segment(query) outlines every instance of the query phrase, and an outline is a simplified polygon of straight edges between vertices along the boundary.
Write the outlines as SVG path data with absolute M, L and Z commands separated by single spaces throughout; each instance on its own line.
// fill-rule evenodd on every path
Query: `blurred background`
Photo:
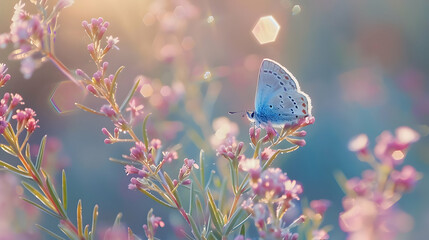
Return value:
M 250 110 L 254 108 L 254 98 L 259 66 L 263 58 L 271 58 L 288 68 L 297 78 L 303 90 L 311 97 L 316 123 L 307 128 L 306 146 L 286 156 L 282 156 L 275 164 L 303 184 L 305 199 L 310 200 L 325 198 L 333 202 L 326 215 L 325 224 L 332 225 L 331 239 L 344 239 L 345 235 L 338 226 L 338 214 L 343 210 L 341 202 L 344 195 L 333 177 L 334 171 L 341 171 L 350 179 L 369 167 L 347 149 L 348 141 L 357 134 L 366 133 L 374 146 L 375 138 L 383 131 L 407 125 L 419 132 L 423 138 L 412 147 L 405 161 L 424 175 L 414 191 L 404 196 L 398 205 L 414 218 L 414 228 L 409 232 L 402 235 L 398 239 L 426 239 L 429 233 L 429 185 L 428 176 L 429 92 L 428 80 L 429 72 L 429 14 L 429 2 L 425 0 L 365 0 L 355 1 L 333 0 L 270 0 L 260 1 L 238 0 L 162 0 L 158 1 L 140 0 L 117 1 L 113 0 L 76 0 L 75 4 L 63 11 L 59 20 L 60 27 L 56 39 L 56 55 L 71 69 L 80 68 L 91 74 L 96 70 L 85 48 L 88 43 L 80 22 L 96 17 L 102 17 L 111 23 L 107 34 L 119 37 L 119 51 L 112 51 L 107 58 L 112 73 L 122 65 L 126 66 L 119 79 L 120 100 L 124 97 L 138 75 L 144 78 L 139 102 L 144 103 L 146 112 L 153 112 L 150 135 L 163 139 L 165 146 L 180 143 L 179 159 L 188 158 L 198 159 L 200 146 L 205 148 L 214 169 L 222 167 L 210 148 L 216 128 L 212 122 L 222 116 L 237 124 L 239 131 L 238 139 L 247 141 L 250 122 L 238 115 L 228 115 L 228 111 Z M 122 211 L 124 223 L 140 236 L 144 236 L 142 226 L 146 221 L 146 213 L 151 208 L 166 221 L 167 227 L 158 231 L 162 240 L 171 237 L 171 228 L 180 218 L 141 194 L 127 189 L 129 179 L 121 165 L 108 161 L 109 157 L 120 158 L 122 154 L 128 154 L 130 146 L 126 144 L 105 145 L 101 127 L 114 128 L 107 119 L 70 108 L 68 104 L 77 101 L 95 107 L 101 104 L 90 96 L 85 96 L 67 82 L 64 76 L 49 62 L 40 67 L 30 79 L 24 79 L 19 70 L 19 62 L 8 61 L 7 56 L 13 50 L 11 46 L 0 51 L 0 62 L 7 63 L 12 79 L 3 90 L 22 94 L 27 105 L 37 112 L 41 127 L 31 139 L 36 145 L 45 133 L 63 147 L 56 153 L 62 161 L 54 166 L 66 168 L 69 185 L 69 205 L 76 205 L 79 198 L 83 200 L 84 216 L 89 221 L 94 203 L 100 206 L 100 228 L 106 228 L 112 224 L 117 213 Z M 281 27 L 274 42 L 260 44 L 252 31 L 260 18 L 271 15 Z M 8 32 L 15 0 L 0 0 L 0 32 Z M 55 230 L 56 220 L 40 213 L 43 224 Z M 1 215 L 1 224 L 7 225 L 7 218 Z M 2 191 L 0 198 L 6 198 Z

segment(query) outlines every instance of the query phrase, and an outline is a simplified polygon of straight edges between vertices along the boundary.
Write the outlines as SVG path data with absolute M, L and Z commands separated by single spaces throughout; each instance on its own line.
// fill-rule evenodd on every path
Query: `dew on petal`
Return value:
M 203 76 L 204 79 L 207 80 L 211 78 L 212 76 L 211 72 L 210 71 L 206 71 Z
M 82 101 L 86 95 L 86 91 L 71 81 L 63 81 L 58 84 L 52 94 L 50 98 L 50 102 L 56 111 L 61 114 L 77 110 L 75 103 L 78 103 Z
M 260 44 L 264 44 L 268 43 L 273 42 L 276 40 L 279 30 L 280 30 L 280 26 L 273 16 L 269 16 L 261 17 L 256 24 L 252 31 L 253 34 L 257 40 Z

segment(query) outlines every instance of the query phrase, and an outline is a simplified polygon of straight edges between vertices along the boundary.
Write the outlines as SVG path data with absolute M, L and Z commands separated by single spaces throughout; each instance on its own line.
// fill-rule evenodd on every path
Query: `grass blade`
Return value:
M 98 216 L 98 205 L 95 205 L 93 211 L 92 223 L 91 230 L 91 240 L 93 239 L 92 236 L 94 236 L 96 232 L 95 233 L 96 227 Z
M 146 128 L 147 122 L 148 119 L 151 114 L 150 112 L 145 118 L 143 124 L 143 130 L 142 128 L 143 134 L 142 132 L 143 139 L 146 149 L 148 149 L 148 145 L 149 143 L 148 139 L 147 132 Z
M 205 167 L 204 163 L 205 157 L 204 151 L 205 150 L 201 149 L 200 154 L 200 181 L 203 186 L 205 185 Z

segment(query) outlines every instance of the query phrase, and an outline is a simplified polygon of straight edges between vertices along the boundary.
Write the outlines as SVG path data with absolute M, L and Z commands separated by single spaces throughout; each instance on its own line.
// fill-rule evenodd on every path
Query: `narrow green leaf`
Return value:
M 83 227 L 82 210 L 82 204 L 80 198 L 77 205 L 77 225 L 78 235 L 80 239 L 83 235 Z
M 116 72 L 112 81 L 110 89 L 109 98 L 111 99 L 116 92 L 116 88 L 117 84 L 116 85 L 117 79 L 118 77 L 120 72 L 126 67 L 122 66 L 116 71 Z
M 21 199 L 25 201 L 26 201 L 26 202 L 31 204 L 48 214 L 56 218 L 60 218 L 62 217 L 44 207 L 39 204 L 32 201 L 28 199 L 24 198 Z
M 345 184 L 347 181 L 347 179 L 343 172 L 339 171 L 335 171 L 334 176 L 335 179 L 338 184 L 343 192 L 346 194 L 350 193 L 347 190 L 347 186 L 346 188 Z
M 192 232 L 195 238 L 199 240 L 201 239 L 201 235 L 200 231 L 197 226 L 192 216 L 188 214 L 187 213 L 188 219 L 189 219 L 191 224 Z
M 208 189 L 214 175 L 215 171 L 213 169 L 210 173 L 209 178 L 206 184 L 205 189 L 207 192 L 207 188 Z
M 113 162 L 118 163 L 125 166 L 125 165 L 129 165 L 141 167 L 141 163 L 133 162 L 126 160 L 122 160 L 114 158 L 109 158 L 109 160 Z
M 45 147 L 46 143 L 47 137 L 46 135 L 42 138 L 39 148 L 38 155 L 37 155 L 35 167 L 37 171 L 40 169 L 44 154 Z
M 135 240 L 134 235 L 130 227 L 128 227 L 128 239 L 126 240 Z
M 232 230 L 232 229 L 236 228 L 236 223 L 240 218 L 242 214 L 243 210 L 240 206 L 234 213 L 231 217 L 230 221 L 225 225 L 224 230 L 225 228 L 224 235 L 228 235 Z
M 205 215 L 204 212 L 201 202 L 201 201 L 198 195 L 195 195 L 195 203 L 197 207 L 198 212 L 200 216 L 204 216 Z
M 225 205 L 228 199 L 227 183 L 227 179 L 225 178 L 222 183 L 220 190 L 219 201 L 219 207 L 222 211 L 223 210 L 225 209 Z
M 127 105 L 133 96 L 140 82 L 140 78 L 139 80 L 137 80 L 133 87 L 130 91 L 129 93 L 122 104 L 121 103 L 120 109 L 121 113 L 123 110 Z
M 51 236 L 58 240 L 65 240 L 65 239 L 61 237 L 49 230 L 42 226 L 38 224 L 35 224 L 38 228 L 44 231 L 50 235 Z
M 241 234 L 244 238 L 245 240 L 246 228 L 244 224 L 241 226 L 240 232 L 240 236 Z
M 189 202 L 190 200 L 189 205 L 189 214 L 192 215 L 193 213 L 193 207 L 195 199 L 194 199 L 195 197 L 193 193 L 194 193 L 194 185 L 191 183 L 190 189 Z
M 233 232 L 235 230 L 244 224 L 251 216 L 251 214 L 249 214 L 246 218 L 236 225 L 232 230 Z
M 29 161 L 33 161 L 31 160 L 30 149 L 30 144 L 28 143 L 26 145 L 25 152 L 25 156 Z
M 203 186 L 205 185 L 205 160 L 204 162 L 205 158 L 205 154 L 203 149 L 201 149 L 200 152 L 200 181 Z
M 31 178 L 31 176 L 26 173 L 26 172 L 19 169 L 5 162 L 1 161 L 0 162 L 0 166 L 4 167 L 5 169 L 21 176 L 25 178 Z
M 139 188 L 139 192 L 140 191 L 145 194 L 152 199 L 157 202 L 164 206 L 175 209 L 177 208 L 161 200 L 147 191 L 143 189 Z
M 67 226 L 60 224 L 58 226 L 63 233 L 70 239 L 72 240 L 76 240 L 80 239 L 73 231 L 68 228 L 67 227 Z
M 90 108 L 78 103 L 75 103 L 76 107 L 77 107 L 87 112 L 98 115 L 102 116 L 106 116 L 104 114 L 95 110 Z
M 146 125 L 147 125 L 147 121 L 149 117 L 151 114 L 150 112 L 145 118 L 143 122 L 143 130 L 142 128 L 143 134 L 143 139 L 146 149 L 148 149 L 149 140 L 148 139 Z
M 222 232 L 222 228 L 221 221 L 220 217 L 218 213 L 218 210 L 214 202 L 213 197 L 209 189 L 207 191 L 209 207 L 210 214 L 212 217 L 213 222 L 216 228 L 219 232 Z
M 96 232 L 94 231 L 96 231 L 96 227 L 98 216 L 98 205 L 95 205 L 93 211 L 92 223 L 91 230 L 91 240 L 93 240 L 92 236 L 94 236 Z
M 45 173 L 46 177 L 46 184 L 50 193 L 55 204 L 59 210 L 62 216 L 67 216 L 67 214 L 64 209 L 62 204 L 57 193 L 54 188 L 54 187 L 49 179 L 49 178 Z
M 32 186 L 29 184 L 25 182 L 22 182 L 22 185 L 33 195 L 42 203 L 47 207 L 53 210 L 55 210 L 54 206 L 50 203 L 48 199 L 40 192 Z
M 215 233 L 211 232 L 208 234 L 207 240 L 217 240 L 217 239 L 214 234 Z
M 121 223 L 122 215 L 122 213 L 118 213 L 115 219 L 114 225 L 112 226 L 116 227 L 119 227 Z
M 62 196 L 63 206 L 66 211 L 67 209 L 67 185 L 66 174 L 63 168 L 62 173 Z
M 87 224 L 84 229 L 84 235 L 85 239 L 89 239 L 89 224 Z
M 2 144 L 0 144 L 0 148 L 1 148 L 7 153 L 15 157 L 17 157 L 17 156 L 12 148 L 6 145 Z

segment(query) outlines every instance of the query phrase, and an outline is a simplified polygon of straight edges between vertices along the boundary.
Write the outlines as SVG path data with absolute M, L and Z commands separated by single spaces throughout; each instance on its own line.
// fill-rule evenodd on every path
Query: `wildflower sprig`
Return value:
M 393 239 L 399 233 L 407 230 L 399 219 L 406 214 L 397 208 L 397 202 L 401 199 L 402 195 L 412 190 L 415 186 L 421 176 L 411 165 L 404 165 L 401 170 L 397 169 L 403 162 L 411 144 L 419 140 L 419 134 L 408 127 L 398 127 L 394 135 L 385 130 L 377 139 L 377 143 L 374 149 L 374 154 L 370 151 L 368 137 L 364 134 L 359 135 L 350 141 L 349 145 L 349 149 L 357 154 L 358 158 L 362 161 L 368 163 L 372 169 L 365 170 L 362 174 L 362 178 L 355 177 L 347 180 L 343 174 L 338 173 L 336 177 L 346 196 L 343 201 L 344 212 L 340 213 L 339 220 L 340 226 L 342 230 L 348 233 L 350 238 L 358 237 L 368 239 Z M 362 224 L 352 224 L 359 221 Z
M 47 136 L 42 138 L 36 160 L 31 159 L 29 142 L 30 137 L 38 127 L 38 120 L 35 119 L 36 114 L 31 108 L 17 109 L 19 106 L 24 104 L 22 97 L 16 94 L 5 93 L 3 97 L 0 101 L 0 133 L 7 143 L 0 146 L 3 151 L 19 159 L 21 165 L 14 166 L 1 159 L 0 166 L 15 174 L 24 178 L 22 184 L 38 201 L 22 198 L 27 202 L 35 206 L 46 213 L 59 219 L 59 229 L 70 239 L 83 239 L 87 240 L 94 239 L 98 212 L 98 206 L 94 206 L 92 225 L 87 225 L 83 228 L 82 209 L 81 201 L 78 202 L 77 209 L 77 219 L 76 224 L 72 222 L 67 213 L 68 206 L 67 195 L 67 181 L 65 171 L 62 171 L 61 191 L 62 195 L 60 196 L 54 186 L 52 178 L 48 174 L 42 167 L 46 142 Z M 57 239 L 63 239 L 62 237 L 43 227 L 38 226 Z M 20 136 L 25 133 L 25 138 Z

